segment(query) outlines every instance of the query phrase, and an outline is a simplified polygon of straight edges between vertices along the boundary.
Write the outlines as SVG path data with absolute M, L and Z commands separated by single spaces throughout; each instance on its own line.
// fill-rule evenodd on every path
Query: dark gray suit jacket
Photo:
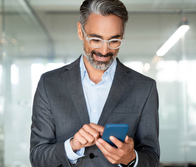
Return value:
M 33 167 L 68 167 L 72 166 L 69 162 L 66 155 L 64 147 L 64 142 L 75 134 L 84 124 L 90 124 L 85 98 L 83 92 L 80 74 L 79 59 L 71 64 L 50 72 L 43 74 L 39 82 L 35 95 L 34 100 L 32 121 L 31 134 L 31 138 L 30 159 Z M 104 126 L 107 124 L 114 124 L 125 123 L 129 125 L 128 135 L 134 139 L 135 145 L 135 149 L 138 153 L 139 159 L 138 167 L 158 167 L 160 154 L 158 137 L 159 131 L 158 108 L 158 96 L 155 81 L 136 72 L 126 67 L 117 59 L 117 66 L 115 75 L 112 86 L 98 124 Z M 117 166 L 110 163 L 98 149 L 96 145 L 85 148 L 85 157 L 81 158 L 75 167 L 112 167 Z M 95 156 L 92 160 L 89 156 L 92 152 Z

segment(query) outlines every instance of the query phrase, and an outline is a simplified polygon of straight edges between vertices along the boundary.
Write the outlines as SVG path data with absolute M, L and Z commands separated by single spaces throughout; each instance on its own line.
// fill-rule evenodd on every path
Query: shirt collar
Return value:
M 103 79 L 103 77 L 108 75 L 111 81 L 113 81 L 114 76 L 116 69 L 117 64 L 116 57 L 113 62 L 110 66 L 104 73 L 102 77 Z M 80 59 L 80 67 L 81 75 L 81 79 L 82 81 L 85 77 L 86 76 L 89 78 L 86 68 L 84 64 L 83 58 L 83 54 Z

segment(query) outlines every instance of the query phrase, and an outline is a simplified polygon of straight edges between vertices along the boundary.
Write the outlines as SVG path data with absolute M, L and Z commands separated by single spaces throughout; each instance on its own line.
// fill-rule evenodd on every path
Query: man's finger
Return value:
M 113 136 L 110 136 L 110 140 L 120 149 L 123 149 L 124 145 L 125 144 Z
M 87 141 L 92 142 L 93 142 L 94 138 L 91 134 L 86 131 L 85 132 L 85 128 L 84 130 L 83 128 L 79 130 L 79 132 L 80 136 L 81 136 L 87 140 Z
M 112 146 L 108 143 L 102 139 L 99 139 L 96 143 L 97 147 L 99 148 L 106 158 L 108 157 L 114 160 L 118 160 L 119 156 L 118 155 L 117 149 L 116 148 Z
M 96 139 L 100 137 L 100 133 L 94 128 L 89 124 L 90 125 L 84 125 L 82 129 L 92 136 L 95 140 Z
M 74 151 L 79 149 L 88 142 L 87 141 L 83 136 L 81 136 L 78 132 L 74 137 L 74 138 L 70 140 L 70 142 L 71 146 Z
M 129 137 L 127 135 L 124 142 L 128 144 L 129 143 L 133 140 Z
M 96 130 L 98 132 L 102 134 L 104 130 L 104 127 L 93 123 L 90 123 L 89 126 L 90 126 Z
M 134 140 L 130 137 L 126 136 L 125 141 L 126 144 L 130 144 L 134 146 Z
M 97 141 L 96 144 L 97 146 L 103 154 L 108 160 L 110 162 L 113 164 L 117 161 L 116 160 L 112 158 L 110 153 L 108 153 L 108 152 L 101 143 Z M 114 155 L 113 156 L 114 158 Z

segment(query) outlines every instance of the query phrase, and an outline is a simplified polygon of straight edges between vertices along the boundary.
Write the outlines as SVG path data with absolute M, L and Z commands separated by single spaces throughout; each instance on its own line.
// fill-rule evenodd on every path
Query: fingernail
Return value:
M 97 140 L 96 145 L 100 145 L 100 144 Z
M 103 141 L 100 137 L 100 139 L 98 139 L 98 141 L 100 144 L 104 142 Z
M 114 140 L 114 137 L 112 136 L 108 137 L 111 139 L 109 140 Z

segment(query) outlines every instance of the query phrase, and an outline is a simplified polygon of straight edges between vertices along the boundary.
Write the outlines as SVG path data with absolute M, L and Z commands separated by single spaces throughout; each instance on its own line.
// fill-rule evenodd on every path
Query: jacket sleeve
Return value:
M 136 135 L 135 142 L 135 150 L 137 151 L 139 159 L 137 167 L 158 167 L 159 165 L 160 150 L 159 143 L 159 125 L 158 108 L 159 104 L 158 103 L 158 95 L 155 81 L 154 80 L 144 105 L 141 116 L 140 121 Z
M 64 142 L 58 143 L 56 142 L 55 131 L 55 125 L 49 101 L 46 92 L 44 84 L 44 77 L 42 76 L 40 80 L 35 94 L 33 106 L 32 124 L 31 127 L 30 149 L 30 160 L 33 167 L 57 167 L 64 166 L 69 167 L 71 166 L 68 159 L 67 158 L 66 153 L 64 147 Z

